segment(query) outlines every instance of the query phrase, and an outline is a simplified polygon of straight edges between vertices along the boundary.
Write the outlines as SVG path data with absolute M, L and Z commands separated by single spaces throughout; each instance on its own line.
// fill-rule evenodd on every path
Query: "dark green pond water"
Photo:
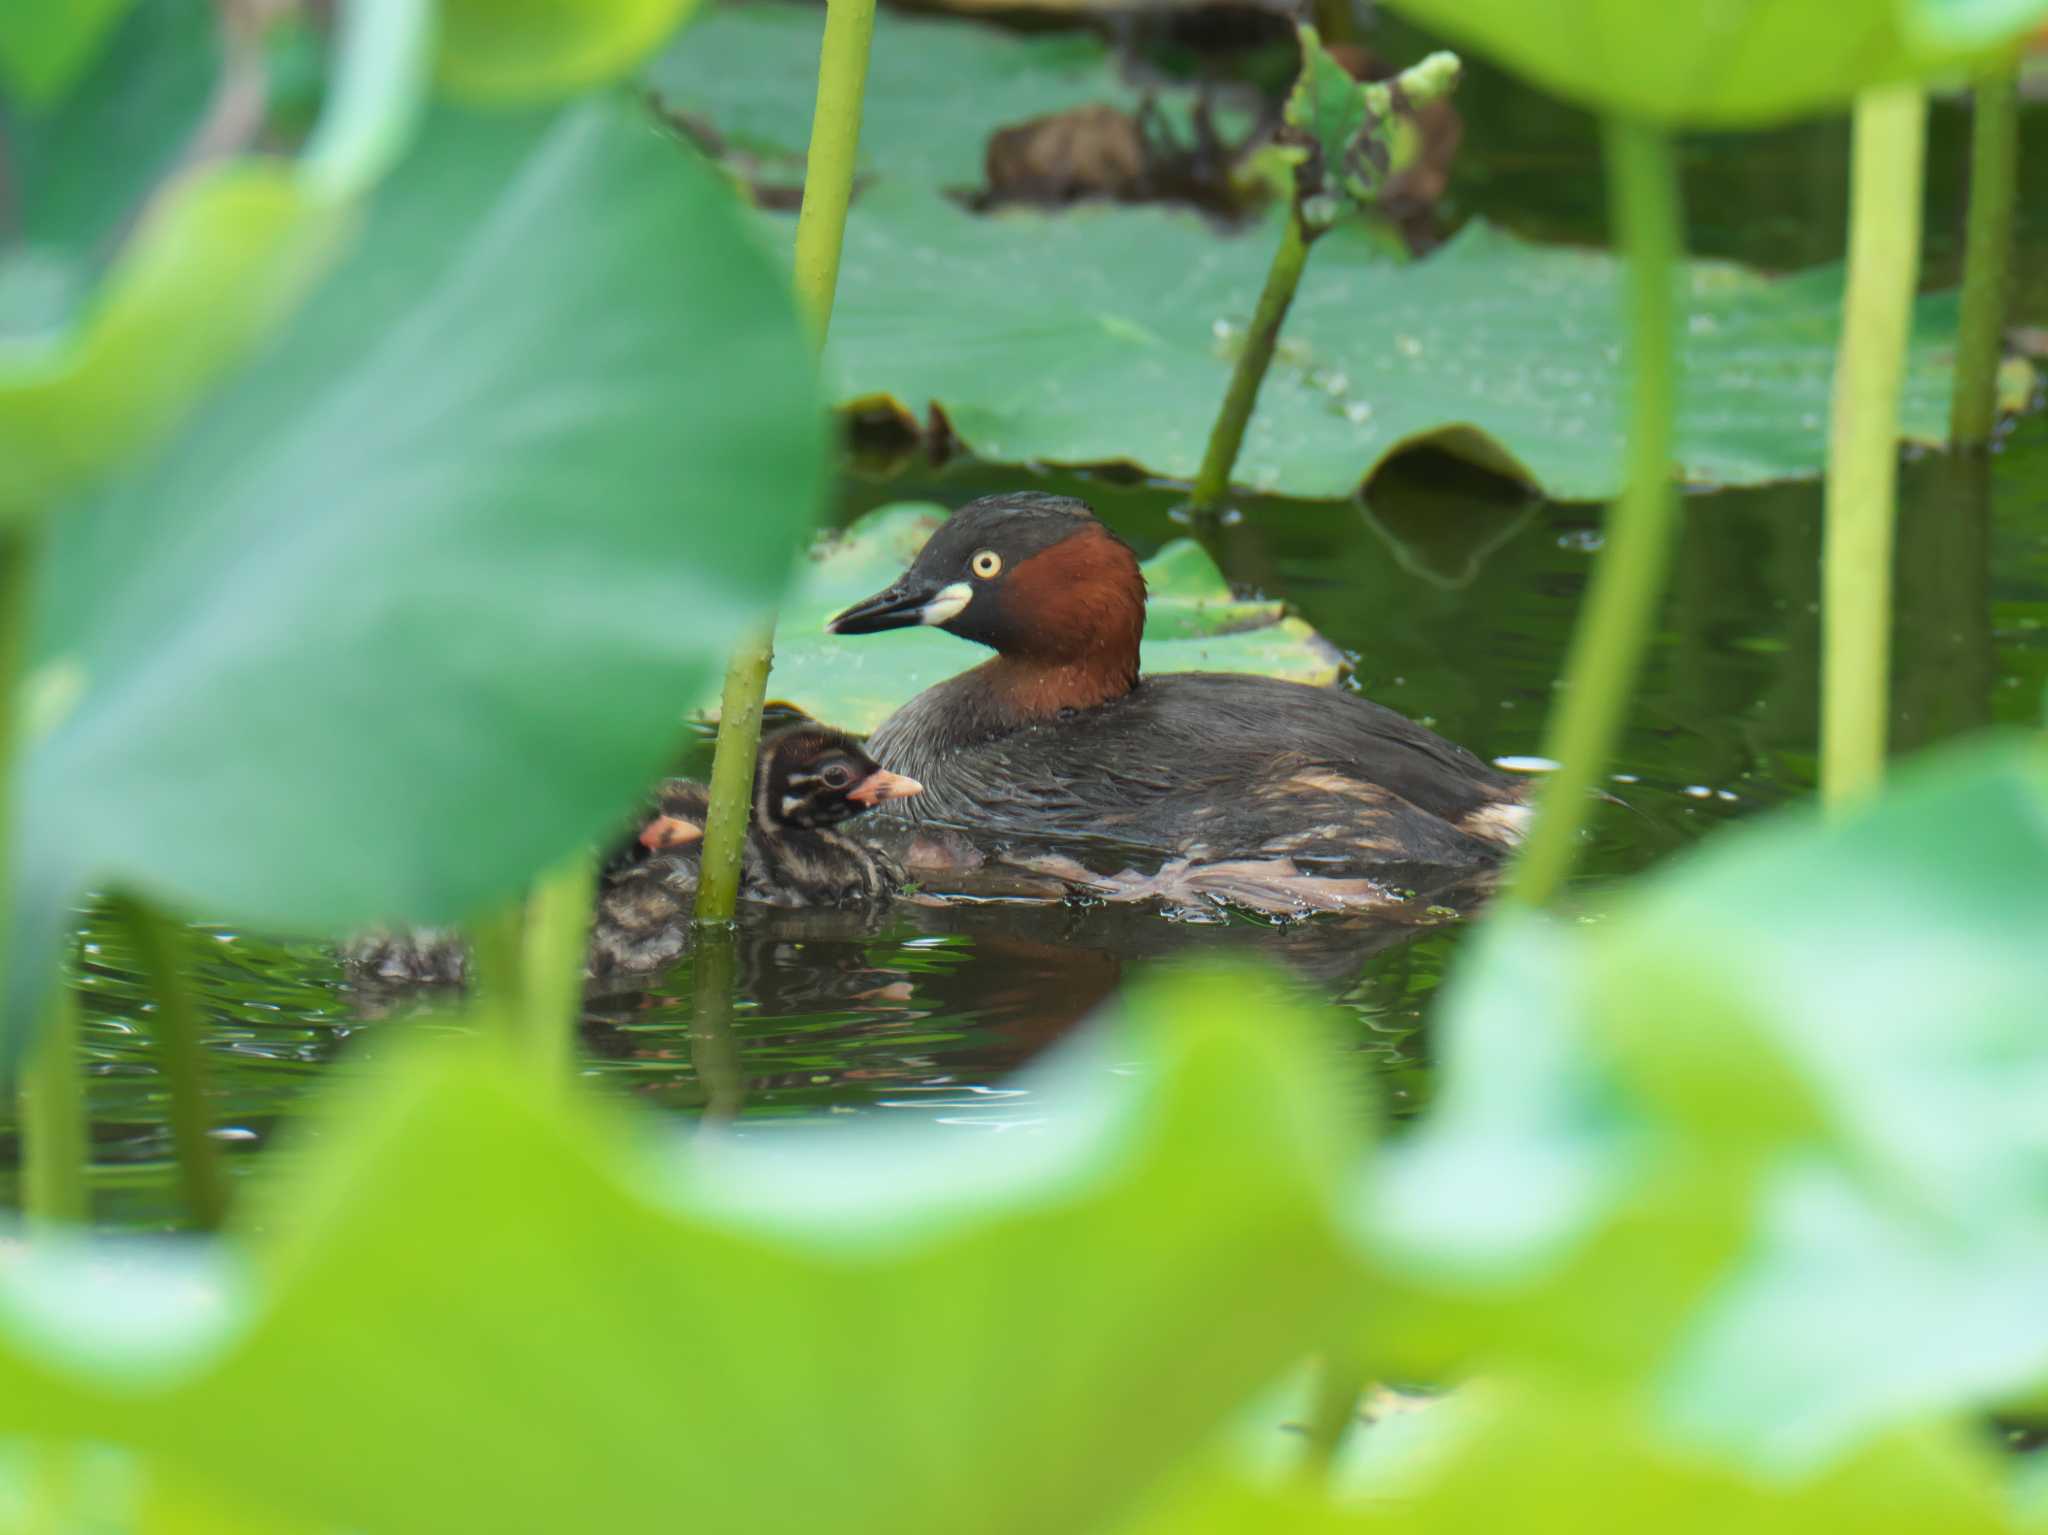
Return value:
M 912 1115 L 982 1134 L 1033 1116 L 1007 1074 L 1097 1005 L 1129 969 L 1168 954 L 1238 947 L 1279 956 L 1348 1015 L 1353 1046 L 1404 1110 L 1427 1097 L 1429 1004 L 1463 931 L 1231 919 L 1195 924 L 1132 909 L 982 905 L 902 909 L 872 923 L 829 912 L 756 916 L 739 938 L 740 998 L 730 1034 L 694 1032 L 688 964 L 648 992 L 595 1004 L 582 1034 L 587 1073 L 666 1111 L 739 1113 L 761 1123 L 810 1114 Z M 1362 689 L 1487 756 L 1534 754 L 1599 534 L 1597 508 L 1541 504 L 1442 462 L 1397 464 L 1357 503 L 1244 502 L 1244 520 L 1214 536 L 1214 549 L 1232 580 L 1290 601 L 1355 659 Z M 1809 793 L 1816 743 L 1818 486 L 1689 496 L 1675 576 L 1615 769 L 1626 806 L 1603 807 L 1582 881 L 1593 898 L 1718 826 Z M 1994 721 L 2037 723 L 2048 676 L 2048 417 L 2024 420 L 1987 465 L 1920 458 L 1904 474 L 1896 640 L 1896 741 L 1903 750 Z M 240 932 L 208 931 L 194 940 L 211 1018 L 217 1119 L 243 1173 L 329 1070 L 421 1025 L 390 998 L 352 994 L 330 955 Z M 1788 133 L 1691 143 L 1686 156 L 1694 249 L 1784 270 L 1840 255 L 1847 130 L 1828 123 Z M 141 996 L 115 940 L 89 928 L 86 977 L 97 1216 L 114 1224 L 155 1226 L 176 1220 L 162 1085 L 151 1063 Z M 1602 191 L 1591 124 L 1481 71 L 1460 96 L 1469 120 L 1456 204 L 1546 239 L 1600 240 Z M 1028 483 L 1080 493 L 1145 552 L 1174 534 L 1172 489 L 959 463 L 892 475 L 849 474 L 843 514 L 907 496 L 952 501 Z M 2027 119 L 2018 321 L 2048 324 L 2048 117 L 2039 107 Z M 1929 155 L 1929 280 L 1951 280 L 1959 241 L 1966 118 L 1939 106 Z M 0 1124 L 0 1167 L 12 1166 L 11 1126 Z

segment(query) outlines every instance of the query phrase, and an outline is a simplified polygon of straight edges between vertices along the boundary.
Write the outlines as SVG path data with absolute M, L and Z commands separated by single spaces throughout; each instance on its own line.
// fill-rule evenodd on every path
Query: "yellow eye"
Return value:
M 970 569 L 975 576 L 986 580 L 995 578 L 1002 570 L 1002 558 L 993 550 L 983 550 L 975 554 L 970 561 Z

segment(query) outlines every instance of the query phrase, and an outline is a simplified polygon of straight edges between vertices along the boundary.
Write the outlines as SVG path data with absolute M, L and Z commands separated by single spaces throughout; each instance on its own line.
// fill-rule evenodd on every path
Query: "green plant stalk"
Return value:
M 753 783 L 766 684 L 773 657 L 773 627 L 765 623 L 743 635 L 730 658 L 724 684 L 709 795 L 708 822 L 704 837 L 695 918 L 700 927 L 729 924 L 734 916 L 751 805 Z
M 134 896 L 123 894 L 111 901 L 112 914 L 127 935 L 155 1005 L 155 1046 L 169 1091 L 169 1121 L 186 1207 L 194 1225 L 204 1230 L 218 1229 L 227 1209 L 227 1188 L 219 1148 L 210 1133 L 200 1010 L 186 970 L 182 928 Z
M 1368 1378 L 1362 1363 L 1349 1350 L 1332 1350 L 1318 1362 L 1314 1395 L 1306 1428 L 1308 1441 L 1302 1468 L 1307 1475 L 1319 1481 L 1327 1478 L 1339 1450 L 1358 1420 L 1360 1403 Z
M 820 350 L 828 334 L 853 183 L 875 11 L 875 0 L 828 0 L 813 120 L 794 256 L 794 286 Z M 735 911 L 765 692 L 773 654 L 772 619 L 742 637 L 730 658 L 724 683 L 695 916 L 700 925 L 731 923 Z
M 90 1212 L 88 1176 L 90 1148 L 76 993 L 66 980 L 60 980 L 53 991 L 41 1038 L 30 1049 L 24 1067 L 20 1099 L 25 1214 L 33 1227 L 59 1227 L 87 1222 Z
M 1842 341 L 1837 357 L 1824 508 L 1821 792 L 1824 803 L 1837 808 L 1875 789 L 1882 778 L 1887 735 L 1892 571 L 1901 388 L 1920 259 L 1921 190 L 1926 128 L 1925 96 L 1917 86 L 1890 86 L 1863 93 L 1854 108 L 1848 272 Z
M 811 134 L 795 243 L 794 284 L 821 350 L 829 328 L 855 172 L 865 84 L 875 20 L 875 0 L 828 0 Z
M 1596 786 L 1613 750 L 1647 645 L 1669 565 L 1676 516 L 1672 472 L 1677 382 L 1675 276 L 1683 245 L 1681 204 L 1675 163 L 1666 132 L 1647 123 L 1611 116 L 1604 125 L 1612 221 L 1626 255 L 1631 360 L 1627 474 L 1623 492 L 1607 518 L 1606 535 L 1567 657 L 1563 690 L 1546 735 L 1545 752 L 1558 766 L 1540 790 L 1536 820 L 1509 877 L 1508 896 L 1527 906 L 1543 906 L 1555 899 L 1572 869 Z
M 584 963 L 588 942 L 596 872 L 596 856 L 587 850 L 579 852 L 535 882 L 527 902 L 518 1005 L 523 1013 L 522 1033 L 527 1051 L 548 1080 L 554 1080 L 571 1061 L 575 1019 L 580 1017 Z
M 2018 60 L 2006 59 L 1981 78 L 1974 93 L 1969 210 L 1950 436 L 1957 447 L 1980 447 L 1988 442 L 1998 421 L 1997 386 L 2010 284 L 2010 262 L 2017 183 L 2018 97 Z
M 693 1012 L 689 1038 L 690 1056 L 705 1100 L 699 1124 L 701 1134 L 710 1134 L 736 1119 L 744 1100 L 745 1088 L 733 1020 L 733 993 L 737 962 L 732 928 L 707 929 L 699 933 L 693 957 Z
M 493 1005 L 512 1027 L 522 1029 L 525 1012 L 525 989 L 526 899 L 522 896 L 503 909 L 469 923 L 471 985 L 479 996 Z
M 1228 492 L 1230 480 L 1263 380 L 1271 365 L 1279 335 L 1301 280 L 1312 238 L 1306 230 L 1299 207 L 1292 207 L 1225 393 L 1191 491 L 1190 504 L 1195 512 L 1216 512 Z
M 12 894 L 12 842 L 15 759 L 18 748 L 20 683 L 29 642 L 30 608 L 39 540 L 31 526 L 0 526 L 0 925 L 7 921 Z M 77 1067 L 55 1048 L 32 1052 L 20 1090 L 28 1181 L 25 1201 L 33 1210 L 38 1198 L 38 1184 L 62 1205 L 70 1201 L 62 1191 L 68 1178 L 82 1178 L 82 1166 L 65 1172 L 48 1164 L 51 1155 L 61 1155 L 62 1132 L 53 1123 L 68 1089 L 58 1078 Z M 56 1130 L 56 1140 L 37 1131 L 39 1121 L 45 1130 Z

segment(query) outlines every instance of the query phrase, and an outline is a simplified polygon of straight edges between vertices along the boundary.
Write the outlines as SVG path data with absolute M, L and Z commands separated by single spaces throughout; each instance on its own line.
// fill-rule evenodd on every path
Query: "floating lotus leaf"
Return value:
M 988 658 L 988 651 L 938 630 L 916 629 L 852 638 L 827 635 L 824 622 L 841 609 L 889 584 L 902 572 L 946 514 L 939 506 L 906 503 L 878 509 L 822 543 L 813 553 L 781 617 L 767 696 L 850 730 L 870 732 L 899 705 L 935 682 Z M 1146 671 L 1204 670 L 1253 672 L 1314 684 L 1334 682 L 1343 664 L 1339 653 L 1279 602 L 1238 600 L 1200 545 L 1182 538 L 1143 565 L 1150 593 L 1142 661 Z
M 938 187 L 973 188 L 983 183 L 985 140 L 994 129 L 1046 114 L 1100 102 L 1135 110 L 1141 95 L 1118 80 L 1105 45 L 1093 36 L 1066 34 L 1026 36 L 980 24 L 912 17 L 884 9 L 877 15 L 862 117 L 858 164 L 863 173 Z M 648 80 L 665 110 L 702 119 L 731 145 L 800 181 L 813 110 L 824 12 L 816 7 L 769 2 L 713 9 L 648 67 Z
M 882 183 L 863 196 L 850 221 L 829 356 L 845 404 L 892 407 L 915 421 L 936 404 L 967 448 L 986 460 L 1134 464 L 1162 476 L 1192 478 L 1270 259 L 1272 230 L 1221 238 L 1196 215 L 1167 209 L 1094 209 L 973 217 L 936 195 Z M 1347 497 L 1394 453 L 1426 443 L 1572 500 L 1609 498 L 1623 481 L 1621 404 L 1626 385 L 1618 263 L 1607 253 L 1535 244 L 1477 222 L 1424 262 L 1392 264 L 1369 241 L 1341 228 L 1318 242 L 1251 421 L 1234 478 L 1261 491 L 1310 497 Z M 1697 486 L 1751 484 L 1817 474 L 1822 466 L 1842 287 L 1839 267 L 1773 280 L 1728 263 L 1696 261 L 1683 270 L 1686 311 L 1677 472 Z M 1919 301 L 1902 416 L 1910 440 L 1945 441 L 1955 318 L 1952 294 Z

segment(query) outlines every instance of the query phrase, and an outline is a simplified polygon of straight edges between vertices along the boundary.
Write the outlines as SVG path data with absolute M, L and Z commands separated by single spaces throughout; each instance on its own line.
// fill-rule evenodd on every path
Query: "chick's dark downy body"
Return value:
M 804 723 L 763 740 L 757 762 L 748 834 L 743 849 L 741 899 L 781 907 L 836 906 L 880 903 L 902 885 L 904 872 L 892 856 L 835 828 L 878 803 L 919 793 L 915 780 L 882 770 L 851 736 L 821 726 Z M 677 960 L 687 949 L 701 871 L 701 840 L 709 809 L 708 789 L 689 780 L 671 779 L 659 787 L 651 815 L 609 854 L 598 883 L 586 970 L 593 979 L 650 974 Z M 467 979 L 467 950 L 459 935 L 446 929 L 370 934 L 348 946 L 343 957 L 358 979 L 407 984 L 455 984 Z
M 763 742 L 757 765 L 739 892 L 742 900 L 780 907 L 869 904 L 884 900 L 904 882 L 904 871 L 892 856 L 833 828 L 874 805 L 920 792 L 915 780 L 884 771 L 851 737 L 822 727 L 800 724 Z M 592 969 L 646 970 L 674 960 L 684 950 L 701 875 L 701 834 L 709 816 L 709 791 L 698 783 L 679 779 L 664 782 L 656 797 L 656 811 L 635 839 L 612 853 L 601 884 L 592 936 Z
M 1228 673 L 1137 674 L 1145 589 L 1135 555 L 1077 500 L 1026 494 L 986 498 L 961 508 L 932 538 L 899 583 L 832 621 L 845 634 L 928 622 L 997 649 L 997 659 L 927 689 L 885 721 L 868 743 L 872 752 L 923 782 L 924 793 L 895 812 L 917 819 L 998 834 L 1108 842 L 1199 862 L 1268 858 L 1323 872 L 1366 874 L 1400 868 L 1469 869 L 1496 861 L 1521 836 L 1525 786 L 1401 715 L 1346 691 Z

